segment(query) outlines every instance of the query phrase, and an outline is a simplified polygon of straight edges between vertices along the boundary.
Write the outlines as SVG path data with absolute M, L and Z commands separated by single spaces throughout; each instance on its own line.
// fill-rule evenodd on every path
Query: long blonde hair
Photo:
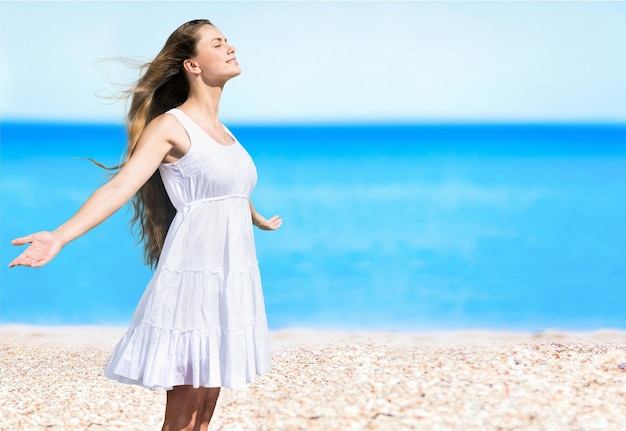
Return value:
M 161 51 L 153 60 L 142 67 L 143 73 L 135 86 L 126 93 L 131 100 L 127 124 L 128 142 L 126 161 L 132 156 L 140 136 L 148 123 L 156 117 L 180 105 L 187 99 L 190 87 L 183 69 L 183 61 L 196 55 L 199 28 L 205 25 L 212 25 L 211 21 L 204 19 L 190 21 L 180 26 L 170 35 Z M 145 262 L 153 267 L 156 265 L 162 250 L 166 234 L 175 215 L 176 211 L 167 195 L 158 169 L 133 197 L 131 201 L 134 211 L 131 224 L 136 232 L 138 242 L 143 243 Z

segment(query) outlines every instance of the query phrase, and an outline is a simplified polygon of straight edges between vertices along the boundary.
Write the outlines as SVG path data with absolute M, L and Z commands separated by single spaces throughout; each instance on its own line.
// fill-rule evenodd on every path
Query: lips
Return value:
M 236 58 L 233 58 L 229 60 L 228 59 L 227 63 L 232 64 L 233 64 L 237 65 L 238 63 Z

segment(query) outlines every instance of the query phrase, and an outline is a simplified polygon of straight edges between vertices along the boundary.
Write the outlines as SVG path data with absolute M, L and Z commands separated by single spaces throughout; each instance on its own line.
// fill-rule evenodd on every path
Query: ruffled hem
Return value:
M 105 369 L 104 376 L 122 383 L 138 385 L 153 390 L 169 390 L 178 385 L 191 385 L 195 387 L 220 387 L 242 390 L 257 377 L 269 372 L 271 367 L 267 319 L 263 317 L 252 321 L 249 326 L 234 329 L 217 327 L 198 329 L 173 329 L 156 327 L 145 323 L 141 323 L 129 329 L 117 345 Z

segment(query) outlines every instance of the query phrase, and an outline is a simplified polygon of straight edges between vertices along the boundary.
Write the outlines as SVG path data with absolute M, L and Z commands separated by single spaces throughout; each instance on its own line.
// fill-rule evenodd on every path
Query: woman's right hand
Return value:
M 17 246 L 27 244 L 31 244 L 22 253 L 9 264 L 9 267 L 19 266 L 40 267 L 51 261 L 59 252 L 64 245 L 62 241 L 51 233 L 46 231 L 42 231 L 34 234 L 19 238 L 14 239 L 11 243 Z

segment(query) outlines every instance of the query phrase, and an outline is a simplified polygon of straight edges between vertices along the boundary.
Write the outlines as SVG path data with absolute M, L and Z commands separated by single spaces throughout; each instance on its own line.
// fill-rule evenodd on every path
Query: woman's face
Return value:
M 203 77 L 207 82 L 215 84 L 226 82 L 227 80 L 240 74 L 241 70 L 235 56 L 235 48 L 227 43 L 226 39 L 219 29 L 211 25 L 204 25 L 198 31 L 199 40 L 196 47 L 197 55 L 191 59 L 197 64 Z

